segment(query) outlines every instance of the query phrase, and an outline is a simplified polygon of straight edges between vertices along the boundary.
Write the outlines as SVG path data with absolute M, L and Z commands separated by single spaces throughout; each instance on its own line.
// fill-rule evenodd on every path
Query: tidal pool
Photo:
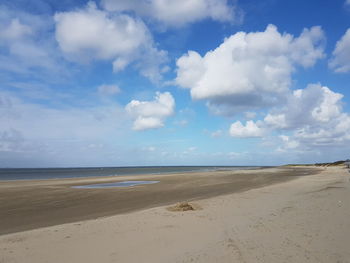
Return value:
M 107 183 L 97 184 L 86 185 L 76 186 L 72 186 L 72 188 L 88 189 L 95 188 L 105 188 L 124 187 L 129 187 L 139 185 L 143 185 L 159 183 L 159 181 L 124 181 L 120 182 Z

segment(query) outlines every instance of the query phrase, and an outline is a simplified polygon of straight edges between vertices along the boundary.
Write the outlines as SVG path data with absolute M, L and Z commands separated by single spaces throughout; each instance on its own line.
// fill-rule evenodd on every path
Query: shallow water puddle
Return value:
M 123 187 L 129 187 L 139 185 L 143 185 L 159 183 L 159 181 L 123 181 L 121 182 L 108 183 L 98 184 L 85 185 L 77 186 L 72 186 L 72 188 L 81 188 L 85 189 L 98 188 L 104 188 Z

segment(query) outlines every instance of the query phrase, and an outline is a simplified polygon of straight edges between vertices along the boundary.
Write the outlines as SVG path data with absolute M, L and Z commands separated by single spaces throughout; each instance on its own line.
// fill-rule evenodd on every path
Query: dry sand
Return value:
M 195 198 L 190 204 L 201 209 L 182 212 L 173 212 L 168 210 L 169 205 L 124 214 L 19 232 L 0 236 L 0 263 L 25 262 L 29 263 L 56 262 L 184 262 L 308 262 L 350 262 L 350 202 L 350 184 L 348 171 L 341 167 L 327 167 L 321 173 L 308 176 L 300 176 L 295 179 L 258 188 L 199 200 Z

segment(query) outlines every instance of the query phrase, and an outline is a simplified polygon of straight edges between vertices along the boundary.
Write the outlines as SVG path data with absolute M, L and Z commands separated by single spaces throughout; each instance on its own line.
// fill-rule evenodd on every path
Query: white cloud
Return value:
M 342 73 L 350 72 L 350 29 L 348 29 L 344 35 L 342 37 L 336 44 L 336 46 L 333 52 L 333 56 L 329 63 L 330 68 L 334 70 L 335 72 Z
M 63 71 L 62 67 L 58 65 L 62 65 L 60 58 L 55 49 L 54 40 L 50 34 L 53 25 L 51 17 L 28 14 L 20 11 L 12 10 L 4 6 L 0 6 L 0 71 L 5 72 L 9 72 L 26 75 L 29 75 L 33 78 L 39 78 L 48 75 L 42 73 L 54 73 L 51 75 L 57 75 Z
M 91 139 L 100 136 L 113 133 L 118 125 L 116 120 L 125 121 L 123 110 L 115 104 L 111 104 L 107 106 L 99 106 L 87 108 L 73 107 L 53 108 L 38 104 L 25 102 L 18 97 L 9 93 L 0 92 L 0 113 L 1 129 L 6 130 L 14 129 L 24 134 L 25 137 L 29 138 L 42 140 L 58 138 L 65 139 Z
M 346 6 L 349 6 L 350 4 L 350 0 L 346 0 L 345 3 Z
M 114 17 L 109 16 L 106 12 L 98 10 L 96 6 L 93 2 L 89 2 L 87 8 L 68 12 L 57 13 L 55 16 L 56 26 L 56 38 L 63 52 L 79 59 L 114 59 L 121 56 L 125 54 L 129 55 L 133 53 L 141 46 L 143 42 L 149 41 L 149 33 L 146 27 L 141 21 L 125 15 L 118 15 Z
M 0 39 L 4 41 L 10 41 L 22 39 L 24 37 L 32 34 L 32 29 L 27 25 L 22 24 L 19 20 L 18 18 L 13 18 L 7 26 L 0 31 Z
M 156 117 L 137 117 L 135 121 L 134 122 L 133 129 L 138 131 L 141 130 L 154 129 L 163 127 L 164 125 L 162 120 Z
M 46 104 L 41 104 L 25 101 L 12 93 L 0 92 L 0 162 L 2 166 L 10 166 L 19 167 L 28 166 L 49 166 L 91 165 L 91 161 L 101 164 L 113 163 L 110 152 L 113 150 L 110 141 L 115 139 L 116 137 L 120 138 L 127 121 L 124 109 L 120 108 L 117 104 L 97 105 L 90 107 L 73 106 L 65 107 L 51 107 Z M 92 145 L 96 146 L 93 153 L 86 148 L 91 149 Z M 95 154 L 97 150 L 103 154 Z M 102 149 L 103 145 L 107 146 Z
M 281 135 L 279 136 L 280 138 L 283 142 L 283 148 L 279 148 L 282 149 L 294 149 L 298 147 L 300 145 L 298 141 L 294 140 L 290 140 L 292 139 L 288 136 L 284 135 Z
M 343 95 L 339 93 L 334 92 L 327 87 L 323 87 L 319 84 L 313 84 L 302 90 L 295 90 L 289 97 L 285 107 L 272 110 L 264 119 L 263 126 L 266 130 L 278 130 L 290 133 L 290 136 L 281 136 L 283 146 L 279 149 L 311 150 L 320 147 L 328 146 L 329 147 L 345 147 L 350 141 L 350 116 L 342 111 L 342 101 Z
M 343 97 L 343 95 L 339 93 L 336 93 L 332 91 L 328 88 L 326 87 L 322 87 L 322 90 L 323 94 L 322 99 L 319 105 L 318 105 L 312 110 L 311 114 L 314 119 L 320 122 L 328 122 L 332 119 L 340 115 L 342 109 L 340 103 L 340 101 Z
M 310 84 L 304 89 L 296 90 L 288 94 L 285 106 L 278 106 L 274 108 L 267 113 L 264 119 L 255 122 L 249 121 L 244 125 L 239 121 L 232 124 L 230 128 L 230 135 L 236 137 L 244 138 L 255 137 L 263 137 L 269 140 L 273 140 L 275 131 L 279 133 L 284 132 L 279 137 L 280 142 L 278 146 L 278 151 L 286 152 L 292 150 L 298 152 L 314 151 L 319 148 L 326 146 L 330 148 L 335 147 L 342 148 L 346 147 L 350 142 L 350 115 L 342 111 L 342 101 L 343 95 L 335 92 L 328 88 L 319 84 Z
M 177 72 L 176 83 L 181 87 L 190 89 L 192 98 L 196 100 L 207 100 L 209 108 L 216 114 L 232 114 L 239 111 L 253 110 L 259 108 L 278 104 L 282 102 L 288 92 L 291 85 L 291 75 L 297 66 L 310 67 L 319 59 L 323 57 L 323 44 L 324 36 L 321 27 L 313 27 L 309 29 L 304 29 L 299 37 L 294 37 L 289 34 L 280 34 L 275 26 L 269 25 L 264 32 L 257 32 L 251 33 L 239 32 L 224 40 L 222 44 L 214 50 L 207 52 L 203 57 L 195 51 L 190 51 L 177 60 Z
M 287 127 L 286 120 L 285 121 L 286 116 L 284 114 L 280 114 L 276 113 L 278 114 L 267 114 L 265 118 L 264 119 L 265 123 L 270 127 L 274 128 L 278 128 L 282 129 Z
M 254 121 L 247 121 L 245 126 L 239 121 L 235 121 L 230 127 L 230 135 L 234 137 L 244 138 L 261 137 L 264 135 L 264 131 L 263 128 L 260 127 L 260 122 L 258 123 L 254 123 Z
M 128 113 L 135 119 L 133 126 L 133 130 L 142 130 L 159 128 L 164 126 L 164 121 L 167 117 L 171 116 L 174 112 L 175 105 L 175 101 L 171 94 L 168 92 L 161 93 L 157 92 L 154 101 L 146 101 L 132 100 L 125 108 Z
M 121 0 L 102 0 L 102 4 L 108 11 L 133 11 L 139 15 L 150 18 L 167 26 L 179 27 L 189 23 L 191 23 L 202 20 L 206 18 L 210 18 L 216 21 L 225 22 L 229 22 L 240 21 L 242 18 L 242 14 L 236 6 L 229 4 L 227 0 L 179 0 L 175 1 L 171 0 Z
M 58 13 L 54 16 L 56 24 L 56 38 L 62 51 L 65 53 L 66 57 L 72 60 L 87 63 L 93 60 L 109 60 L 113 61 L 113 68 L 115 72 L 123 70 L 131 63 L 136 63 L 136 68 L 138 68 L 143 75 L 155 81 L 160 78 L 161 66 L 167 59 L 167 52 L 157 49 L 150 33 L 145 24 L 140 20 L 125 14 L 111 14 L 105 11 L 99 10 L 94 2 L 89 2 L 85 8 L 78 10 Z
M 328 146 L 326 147 L 347 147 L 350 142 L 350 136 L 349 132 L 350 128 L 350 115 L 343 113 L 331 120 L 331 121 L 318 126 L 314 125 L 305 126 L 301 128 L 296 130 L 293 137 L 295 140 L 299 141 L 302 146 L 307 149 L 311 148 Z
M 115 95 L 121 92 L 120 88 L 116 85 L 100 85 L 97 89 L 97 90 L 100 95 L 107 96 Z
M 296 90 L 289 96 L 285 107 L 272 110 L 265 118 L 264 121 L 267 126 L 277 129 L 294 129 L 306 126 L 318 126 L 324 123 L 328 123 L 340 116 L 342 111 L 341 102 L 343 95 L 332 91 L 327 87 L 323 87 L 319 84 L 310 84 L 304 89 Z

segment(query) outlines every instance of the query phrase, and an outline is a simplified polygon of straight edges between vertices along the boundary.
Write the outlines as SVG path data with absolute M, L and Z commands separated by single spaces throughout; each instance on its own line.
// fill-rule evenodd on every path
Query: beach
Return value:
M 37 180 L 0 181 L 0 234 L 9 233 L 33 229 L 40 227 L 72 222 L 125 213 L 163 205 L 169 205 L 176 202 L 202 199 L 230 193 L 242 191 L 268 184 L 277 183 L 295 178 L 298 174 L 302 175 L 317 172 L 312 169 L 275 168 L 254 170 L 199 172 L 169 174 L 126 176 L 73 178 L 69 179 Z M 160 181 L 156 184 L 121 188 L 89 189 L 77 189 L 71 187 L 94 184 L 129 181 L 131 180 Z
M 243 171 L 229 171 L 159 175 L 153 175 L 119 178 L 93 178 L 55 180 L 0 182 L 0 214 L 0 262 L 148 262 L 349 262 L 350 254 L 348 247 L 350 240 L 350 193 L 349 172 L 342 166 L 322 168 L 310 167 L 285 167 Z M 143 185 L 126 188 L 96 189 L 76 189 L 71 186 L 125 180 L 152 180 L 161 182 L 150 185 Z M 194 206 L 194 211 L 169 211 L 169 207 L 185 200 Z

